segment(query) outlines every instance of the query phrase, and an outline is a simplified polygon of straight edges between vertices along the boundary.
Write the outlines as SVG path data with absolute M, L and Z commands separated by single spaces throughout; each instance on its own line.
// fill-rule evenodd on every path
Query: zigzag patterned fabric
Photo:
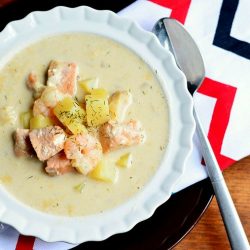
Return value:
M 250 110 L 248 105 L 250 101 L 250 31 L 249 27 L 250 19 L 250 2 L 246 0 L 212 0 L 208 1 L 198 0 L 153 0 L 149 1 L 143 0 L 139 0 L 120 12 L 119 15 L 130 17 L 136 21 L 147 30 L 151 30 L 155 22 L 162 17 L 172 17 L 183 23 L 197 43 L 204 59 L 206 71 L 206 77 L 201 87 L 195 97 L 195 105 L 197 105 L 198 112 L 219 164 L 222 170 L 228 167 L 238 160 L 250 154 Z M 8 226 L 4 225 L 0 236 L 0 249 L 9 250 L 28 250 L 32 249 L 43 250 L 43 249 L 50 250 L 54 249 L 58 250 L 69 249 L 74 246 L 69 244 L 60 242 L 54 243 L 47 243 L 33 237 L 22 236 L 15 230 Z M 207 177 L 205 168 L 201 163 L 202 158 L 199 148 L 199 144 L 196 134 L 194 137 L 194 147 L 192 155 L 187 163 L 186 172 L 181 179 L 175 188 L 176 192 L 186 187 Z

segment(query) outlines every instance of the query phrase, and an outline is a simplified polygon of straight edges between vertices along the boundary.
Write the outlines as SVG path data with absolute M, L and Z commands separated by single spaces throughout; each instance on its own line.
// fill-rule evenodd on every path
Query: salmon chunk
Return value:
M 112 121 L 106 123 L 101 126 L 99 131 L 100 139 L 101 145 L 102 143 L 103 152 L 107 152 L 111 151 L 128 146 L 130 146 L 140 144 L 144 142 L 146 137 L 145 133 L 140 122 L 135 120 L 130 120 L 129 122 L 121 123 L 112 122 Z
M 45 169 L 45 170 L 49 175 L 54 176 L 61 175 L 69 172 L 73 172 L 74 170 L 74 169 L 71 164 L 70 160 L 67 159 L 65 154 L 64 152 L 60 152 L 48 159 L 46 168 Z
M 21 129 L 17 128 L 14 134 L 14 143 L 15 141 L 14 150 L 15 154 L 17 157 L 26 156 L 31 156 L 33 151 L 32 148 L 32 146 L 29 137 L 29 129 Z
M 59 152 L 64 148 L 64 143 L 66 139 L 66 135 L 62 128 L 58 126 L 50 126 L 45 128 L 37 129 L 33 129 L 29 134 L 30 140 L 39 160 L 42 161 L 46 160 L 53 156 Z
M 34 92 L 34 95 L 35 99 L 40 97 L 41 95 L 41 94 L 45 88 L 45 86 L 38 81 L 37 75 L 33 72 L 29 73 L 26 84 L 27 84 L 27 87 Z
M 73 96 L 76 94 L 77 88 L 78 67 L 76 63 L 61 62 L 53 60 L 50 64 L 48 71 L 48 76 L 47 85 L 50 86 L 56 87 L 60 91 L 63 93 Z
M 33 105 L 33 115 L 36 116 L 41 114 L 42 115 L 46 117 L 54 117 L 53 109 L 49 107 L 46 106 L 44 102 L 43 102 L 41 98 L 40 98 L 36 100 L 35 101 Z
M 86 133 L 84 133 L 80 134 L 74 135 L 68 138 L 67 139 L 64 146 L 64 151 L 68 159 L 71 159 L 71 163 L 73 167 L 75 167 L 77 171 L 85 175 L 89 173 L 92 169 L 93 170 L 100 160 L 102 156 L 102 148 L 100 143 L 97 138 L 91 135 Z

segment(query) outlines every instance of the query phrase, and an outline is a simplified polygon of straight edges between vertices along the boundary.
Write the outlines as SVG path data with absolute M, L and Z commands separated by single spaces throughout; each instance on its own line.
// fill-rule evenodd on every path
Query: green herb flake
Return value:
M 78 193 L 83 193 L 85 187 L 85 183 L 81 183 L 75 186 L 74 187 L 75 191 L 80 192 Z

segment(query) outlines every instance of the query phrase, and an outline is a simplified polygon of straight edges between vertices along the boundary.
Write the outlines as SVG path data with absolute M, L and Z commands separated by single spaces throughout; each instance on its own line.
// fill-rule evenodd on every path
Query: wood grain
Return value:
M 198 223 L 193 229 L 174 249 L 177 250 L 188 250 L 186 249 L 199 250 L 205 249 L 208 250 L 218 250 L 216 249 L 225 250 L 230 249 L 230 246 L 227 237 L 223 222 L 220 215 L 218 206 L 215 197 L 207 210 L 201 219 Z M 250 241 L 250 156 L 236 163 L 232 166 L 223 172 L 224 177 L 238 212 L 249 241 Z

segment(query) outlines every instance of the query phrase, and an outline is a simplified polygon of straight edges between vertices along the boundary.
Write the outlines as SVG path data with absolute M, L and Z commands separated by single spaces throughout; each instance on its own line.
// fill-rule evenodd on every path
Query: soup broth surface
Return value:
M 0 69 L 0 108 L 9 106 L 13 107 L 18 116 L 32 107 L 33 99 L 31 91 L 26 87 L 27 76 L 31 71 L 35 72 L 42 83 L 46 82 L 48 66 L 51 60 L 74 62 L 78 64 L 80 79 L 99 77 L 99 87 L 106 89 L 110 93 L 120 90 L 129 90 L 134 98 L 125 120 L 134 119 L 140 120 L 146 132 L 147 138 L 144 144 L 122 149 L 105 155 L 110 164 L 114 164 L 121 155 L 128 152 L 132 153 L 133 161 L 131 168 L 119 168 L 119 179 L 115 184 L 98 181 L 76 173 L 69 173 L 62 176 L 50 177 L 44 171 L 44 165 L 35 158 L 16 158 L 13 149 L 13 132 L 22 126 L 19 120 L 13 125 L 9 123 L 0 123 L 0 134 L 1 138 L 0 145 L 0 182 L 11 194 L 27 205 L 42 211 L 59 215 L 78 216 L 100 213 L 116 206 L 126 201 L 133 195 L 141 190 L 154 174 L 161 161 L 168 139 L 168 108 L 165 96 L 154 73 L 144 61 L 128 48 L 112 40 L 92 34 L 66 34 L 46 38 L 31 45 L 18 53 Z M 74 187 L 84 182 L 83 192 L 78 192 Z

